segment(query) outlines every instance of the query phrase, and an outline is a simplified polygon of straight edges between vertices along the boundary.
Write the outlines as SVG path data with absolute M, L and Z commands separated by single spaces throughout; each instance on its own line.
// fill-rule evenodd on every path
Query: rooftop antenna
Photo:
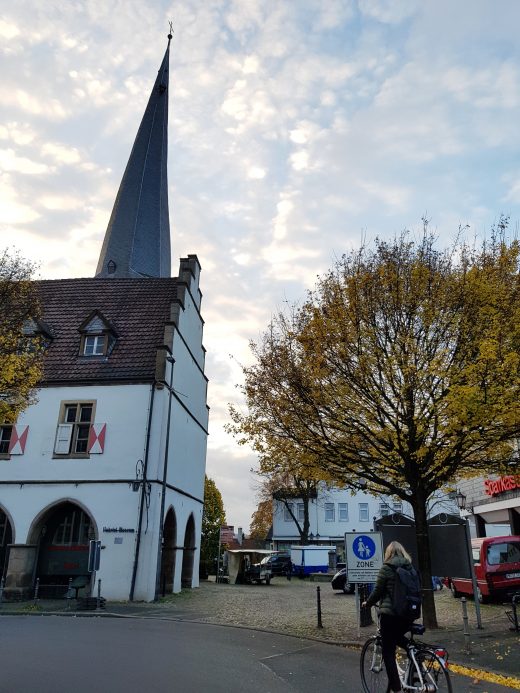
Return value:
M 168 39 L 169 41 L 172 39 L 173 35 L 173 22 L 171 21 L 169 21 L 169 30 Z

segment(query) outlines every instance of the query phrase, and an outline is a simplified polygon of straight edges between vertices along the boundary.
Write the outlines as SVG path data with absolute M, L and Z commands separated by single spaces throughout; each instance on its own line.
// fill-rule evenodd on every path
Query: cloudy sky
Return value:
M 239 402 L 240 363 L 249 363 L 248 340 L 257 339 L 274 312 L 300 297 L 339 255 L 366 238 L 419 228 L 421 217 L 427 214 L 443 245 L 455 236 L 459 224 L 469 225 L 472 234 L 484 235 L 502 212 L 510 215 L 515 230 L 520 218 L 520 42 L 520 3 L 516 0 L 222 0 L 47 0 L 3 0 L 0 18 L 0 245 L 14 245 L 28 258 L 39 262 L 42 278 L 93 276 L 117 189 L 167 41 L 168 19 L 174 22 L 170 69 L 169 181 L 174 272 L 180 256 L 196 252 L 203 267 L 202 285 L 211 417 L 207 470 L 222 491 L 229 523 L 247 528 L 256 503 L 251 469 L 256 458 L 224 433 L 228 402 Z

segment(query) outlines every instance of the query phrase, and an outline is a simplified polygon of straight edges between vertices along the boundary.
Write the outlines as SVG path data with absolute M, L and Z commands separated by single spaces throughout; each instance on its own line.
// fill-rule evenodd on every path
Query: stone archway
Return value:
M 184 540 L 181 582 L 182 587 L 190 587 L 192 586 L 195 545 L 195 523 L 192 513 L 187 521 Z
M 4 578 L 7 569 L 8 553 L 9 555 L 8 547 L 13 541 L 13 531 L 11 522 L 8 516 L 0 506 L 0 580 Z
M 161 555 L 161 567 L 159 588 L 162 595 L 173 593 L 175 568 L 176 550 L 177 523 L 175 513 L 172 507 L 170 507 L 165 517 L 163 532 L 163 541 Z
M 29 543 L 37 547 L 34 576 L 39 581 L 40 597 L 64 597 L 70 578 L 75 582 L 82 582 L 88 591 L 90 580 L 88 568 L 89 543 L 97 534 L 95 525 L 89 513 L 75 501 L 63 500 L 42 512 L 34 521 L 29 534 Z

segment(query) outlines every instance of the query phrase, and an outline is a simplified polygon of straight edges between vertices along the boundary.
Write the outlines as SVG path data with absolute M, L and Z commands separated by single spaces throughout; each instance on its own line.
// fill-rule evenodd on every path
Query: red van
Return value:
M 510 536 L 478 538 L 472 540 L 472 551 L 479 601 L 484 602 L 494 598 L 507 599 L 520 590 L 520 536 Z M 473 595 L 472 582 L 470 578 L 463 578 L 449 577 L 449 586 L 454 596 Z

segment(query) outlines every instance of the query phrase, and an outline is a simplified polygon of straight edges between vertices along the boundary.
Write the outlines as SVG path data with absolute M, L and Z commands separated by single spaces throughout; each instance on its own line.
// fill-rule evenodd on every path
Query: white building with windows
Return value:
M 167 153 L 169 36 L 168 45 L 126 168 L 107 229 L 95 277 L 35 282 L 42 314 L 27 323 L 24 336 L 45 341 L 44 374 L 36 403 L 28 407 L 13 425 L 0 422 L 0 575 L 5 585 L 4 598 L 16 599 L 31 596 L 38 580 L 41 596 L 65 596 L 69 582 L 82 594 L 93 592 L 99 579 L 104 598 L 152 600 L 161 593 L 178 592 L 182 586 L 197 586 L 203 500 L 208 418 L 199 263 L 195 254 L 181 260 L 177 277 L 171 277 L 166 159 Z M 96 574 L 88 569 L 90 542 L 100 542 L 100 564 Z
M 376 497 L 367 493 L 359 492 L 354 494 L 349 490 L 331 487 L 320 483 L 316 498 L 310 499 L 309 516 L 310 525 L 309 538 L 312 544 L 337 545 L 338 556 L 343 556 L 345 532 L 370 532 L 373 528 L 375 519 L 398 512 L 407 515 L 413 514 L 409 504 L 387 497 Z M 285 549 L 300 542 L 300 535 L 296 524 L 286 504 L 279 500 L 273 500 L 273 531 L 272 536 L 273 548 L 277 550 Z M 304 505 L 301 499 L 289 500 L 289 505 L 298 522 L 303 523 L 304 515 Z

